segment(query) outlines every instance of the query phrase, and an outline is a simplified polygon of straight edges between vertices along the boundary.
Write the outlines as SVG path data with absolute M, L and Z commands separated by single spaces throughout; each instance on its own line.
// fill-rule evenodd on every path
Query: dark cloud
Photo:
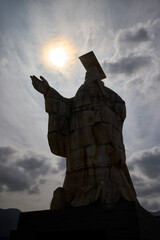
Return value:
M 58 165 L 57 163 L 58 167 L 59 172 L 60 171 L 64 171 L 66 168 L 66 159 L 65 158 L 61 158 L 59 159 L 58 160 Z
M 131 95 L 130 96 L 130 100 L 132 96 L 135 102 L 135 97 L 136 95 L 136 100 L 137 102 L 142 101 L 143 98 L 144 100 L 144 90 L 146 85 L 145 84 L 145 79 L 142 77 L 139 77 L 135 78 L 128 78 L 128 79 L 124 81 L 125 85 L 125 88 L 129 94 L 129 91 Z M 139 111 L 141 111 L 140 108 L 142 108 L 144 112 L 143 117 L 145 114 L 145 110 L 144 103 L 142 107 L 139 105 Z M 148 108 L 147 111 L 148 113 Z
M 133 164 L 134 162 L 134 166 L 135 170 L 137 168 L 146 176 L 151 179 L 157 179 L 159 177 L 160 179 L 160 147 L 156 147 L 142 152 L 132 158 L 131 157 Z
M 132 179 L 134 183 L 134 184 L 137 188 L 137 185 L 139 187 L 144 186 L 144 179 L 142 177 L 134 175 L 133 173 L 132 175 Z M 134 168 L 129 168 L 130 171 L 134 170 L 132 169 Z
M 141 29 L 131 30 L 127 30 L 122 33 L 124 34 L 121 34 L 119 40 L 122 41 L 129 43 L 139 43 L 149 41 L 150 39 L 147 29 L 143 28 L 139 28 Z
M 160 194 L 160 190 L 159 181 L 157 181 L 157 182 L 153 180 L 151 181 L 145 178 L 147 177 L 142 174 L 142 176 L 135 176 L 133 173 L 132 177 L 133 183 L 134 181 L 134 186 L 135 186 L 138 197 L 143 198 L 141 199 L 150 198 L 154 198 L 156 199 Z
M 38 186 L 36 185 L 32 187 L 28 190 L 29 195 L 30 194 L 36 194 L 40 193 L 40 190 Z
M 156 84 L 160 84 L 160 73 L 156 75 L 153 79 L 154 80 Z
M 139 152 L 130 158 L 130 162 L 129 165 L 131 165 L 130 170 L 131 174 L 136 190 L 138 196 L 141 200 L 145 207 L 151 210 L 156 208 L 157 205 L 155 203 L 157 199 L 160 195 L 160 186 L 159 182 L 160 178 L 160 147 L 154 147 L 154 148 Z M 147 199 L 152 199 L 152 201 L 144 201 Z M 160 209 L 160 203 L 158 206 L 159 206 Z
M 134 73 L 138 71 L 143 68 L 148 67 L 151 63 L 151 57 L 149 56 L 138 56 L 130 55 L 127 57 L 121 58 L 120 60 L 116 62 L 110 63 L 105 60 L 102 65 L 106 70 L 106 72 L 109 72 L 113 74 L 124 74 L 129 75 Z
M 156 181 L 153 185 L 153 183 L 146 183 L 144 180 L 144 185 L 142 186 L 137 186 L 137 193 L 139 197 L 148 198 L 154 198 L 156 199 L 160 194 L 160 186 L 158 181 L 156 184 Z
M 25 171 L 28 172 L 29 175 L 34 175 L 35 177 L 41 175 L 48 173 L 50 170 L 50 166 L 51 168 L 50 164 L 45 161 L 45 159 L 41 159 L 41 157 L 37 158 L 35 157 L 31 157 L 23 156 L 25 157 L 20 160 L 21 161 L 16 162 L 16 166 L 20 167 L 21 168 Z
M 0 147 L 0 158 L 1 162 L 5 162 L 8 161 L 8 158 L 15 153 L 16 153 L 16 150 L 8 146 L 2 146 L 4 147 Z
M 151 211 L 156 211 L 157 213 L 157 209 L 160 209 L 160 202 L 156 200 L 143 199 L 141 203 L 142 203 L 143 206 L 146 206 L 144 207 Z
M 8 191 L 15 192 L 26 191 L 30 194 L 35 194 L 40 192 L 39 187 L 40 185 L 45 183 L 46 181 L 45 177 L 49 174 L 56 173 L 60 170 L 52 167 L 50 161 L 46 157 L 29 153 L 26 155 L 21 156 L 18 151 L 17 152 L 14 148 L 8 147 L 0 147 L 0 191 Z
M 156 75 L 152 77 L 152 80 L 149 87 L 148 91 L 150 91 L 150 94 L 153 95 L 153 96 L 158 98 L 158 102 L 159 100 L 159 95 L 160 81 L 160 73 L 156 74 Z
M 139 78 L 134 78 L 136 79 L 131 79 L 131 80 L 127 82 L 127 84 L 129 88 L 133 88 L 137 87 L 136 91 L 137 89 L 138 91 L 138 88 L 142 87 L 143 83 L 143 79 Z
M 10 191 L 18 191 L 29 190 L 31 182 L 29 178 L 28 178 L 26 174 L 19 170 L 21 169 L 16 168 L 12 165 L 11 164 L 8 166 L 3 166 L 3 164 L 0 164 L 0 190 L 3 191 L 5 190 Z

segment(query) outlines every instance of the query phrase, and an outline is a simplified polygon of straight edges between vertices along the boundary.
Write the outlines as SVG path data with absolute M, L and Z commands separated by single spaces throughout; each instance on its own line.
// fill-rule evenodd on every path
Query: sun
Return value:
M 67 52 L 61 48 L 56 48 L 52 50 L 51 51 L 49 57 L 52 64 L 57 67 L 62 67 L 67 61 L 68 55 L 67 57 Z
M 76 64 L 77 66 L 78 59 L 77 61 L 78 57 L 77 49 L 74 44 L 70 39 L 66 39 L 65 37 L 57 37 L 59 38 L 55 38 L 48 41 L 43 45 L 42 46 L 40 52 L 40 61 L 43 66 L 48 69 L 54 71 L 60 72 L 64 75 L 68 77 L 75 68 Z

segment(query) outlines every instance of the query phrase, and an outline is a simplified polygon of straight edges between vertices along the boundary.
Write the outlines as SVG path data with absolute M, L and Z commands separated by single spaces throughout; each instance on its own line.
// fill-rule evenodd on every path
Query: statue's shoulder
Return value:
M 58 92 L 53 88 L 51 86 L 47 93 L 44 97 L 45 97 L 45 104 L 46 112 L 50 113 L 48 114 L 52 114 L 54 113 L 66 116 L 68 116 L 69 113 L 73 103 L 73 98 L 68 98 L 64 97 Z
M 54 89 L 55 88 L 50 87 L 49 88 L 46 94 L 44 95 L 45 99 L 50 98 L 61 98 L 62 97 L 59 92 Z
M 125 102 L 117 93 L 110 89 L 106 87 L 105 86 L 106 95 L 107 93 L 110 103 L 110 107 L 112 110 L 113 111 L 120 116 L 120 117 L 124 122 L 124 120 L 126 117 L 126 109 Z
M 67 98 L 61 95 L 58 91 L 51 87 L 50 87 L 46 95 L 44 96 L 46 100 L 51 98 L 52 99 L 56 99 L 60 101 L 65 101 L 67 103 L 71 103 L 73 101 L 73 97 L 71 98 Z
M 104 87 L 104 91 L 105 91 L 108 96 L 109 94 L 109 98 L 116 102 L 118 102 L 124 104 L 125 104 L 125 102 L 116 92 L 109 88 L 105 86 L 102 87 Z

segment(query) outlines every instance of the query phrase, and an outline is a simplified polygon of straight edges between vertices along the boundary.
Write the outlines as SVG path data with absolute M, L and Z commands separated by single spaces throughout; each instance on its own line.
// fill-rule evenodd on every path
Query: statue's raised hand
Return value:
M 50 86 L 49 85 L 46 79 L 44 79 L 41 75 L 39 80 L 36 76 L 32 75 L 34 76 L 30 76 L 32 80 L 33 87 L 39 92 L 43 94 L 46 94 Z

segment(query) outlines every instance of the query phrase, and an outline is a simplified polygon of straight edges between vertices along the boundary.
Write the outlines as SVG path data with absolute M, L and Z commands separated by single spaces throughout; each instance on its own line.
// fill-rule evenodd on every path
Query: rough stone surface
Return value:
M 94 139 L 92 131 L 92 128 L 90 127 L 83 127 L 85 128 L 78 129 L 74 131 L 71 135 L 71 140 L 70 145 L 71 143 L 71 149 L 79 149 L 77 148 L 85 147 L 85 146 L 94 144 Z
M 54 192 L 51 203 L 50 210 L 34 212 L 22 213 L 19 220 L 18 229 L 11 237 L 12 240 L 22 240 L 54 239 L 62 237 L 90 239 L 129 240 L 160 240 L 160 223 L 150 214 L 139 205 L 136 194 L 126 163 L 125 151 L 122 134 L 123 123 L 126 116 L 125 102 L 113 91 L 105 86 L 101 80 L 100 73 L 96 66 L 89 66 L 87 70 L 84 84 L 78 90 L 76 94 L 73 98 L 68 99 L 60 95 L 55 89 L 51 88 L 46 80 L 40 76 L 41 80 L 33 76 L 31 77 L 34 88 L 44 95 L 46 111 L 49 115 L 48 132 L 48 139 L 50 148 L 53 154 L 66 158 L 66 174 L 63 187 L 57 188 Z M 100 71 L 103 72 L 99 64 Z
M 117 201 L 122 197 L 127 200 L 137 202 L 136 194 L 125 162 L 126 160 L 124 144 L 123 145 L 122 129 L 126 114 L 125 103 L 118 94 L 105 86 L 98 76 L 98 74 L 93 68 L 87 71 L 84 84 L 80 87 L 73 98 L 68 99 L 60 95 L 56 90 L 49 86 L 46 80 L 41 81 L 35 77 L 32 77 L 33 84 L 36 90 L 44 94 L 45 100 L 46 111 L 49 115 L 48 132 L 48 139 L 50 148 L 53 154 L 66 158 L 66 174 L 62 191 L 57 190 L 54 193 L 51 206 L 51 210 L 63 207 L 64 205 L 77 206 L 84 206 L 93 203 L 99 199 L 102 203 L 111 203 Z M 66 203 L 61 199 L 63 192 L 66 197 Z

